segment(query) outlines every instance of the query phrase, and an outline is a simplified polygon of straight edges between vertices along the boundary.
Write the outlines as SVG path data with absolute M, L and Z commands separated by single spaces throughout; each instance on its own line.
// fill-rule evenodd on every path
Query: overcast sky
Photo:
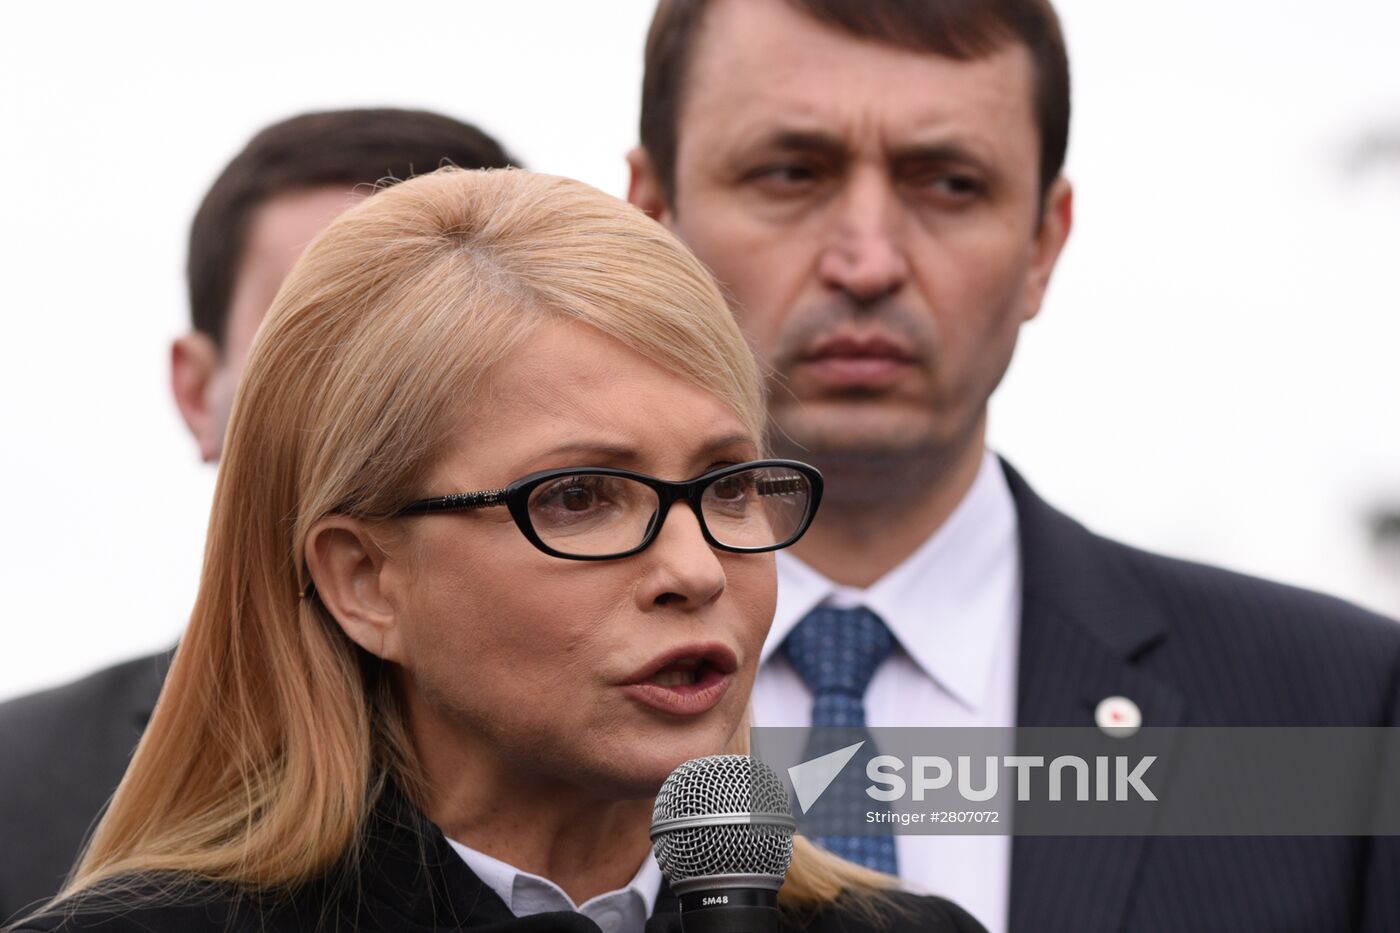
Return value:
M 1400 5 L 1389 0 L 1184 1 L 1167 6 L 1068 0 L 1061 3 L 1076 85 L 1068 171 L 1077 188 L 1075 228 L 1041 316 L 1025 330 L 1015 363 L 993 406 L 991 441 L 1053 502 L 1099 531 L 1152 548 L 1334 592 L 1392 613 L 1400 611 L 1400 566 L 1384 566 L 1368 547 L 1363 516 L 1378 501 L 1400 502 L 1400 288 L 1393 275 L 1400 249 L 1400 73 L 1393 63 Z M 181 264 L 188 221 L 207 184 L 254 130 L 305 109 L 373 105 L 425 106 L 479 123 L 536 169 L 578 177 L 617 195 L 624 193 L 623 153 L 634 142 L 642 46 L 651 0 L 414 3 L 408 16 L 361 1 L 254 3 L 19 4 L 8 8 L 0 48 L 0 171 L 8 183 L 0 235 L 3 288 L 0 349 L 0 590 L 4 603 L 0 698 L 174 642 L 194 596 L 214 470 L 201 464 L 168 396 L 167 345 L 186 325 Z

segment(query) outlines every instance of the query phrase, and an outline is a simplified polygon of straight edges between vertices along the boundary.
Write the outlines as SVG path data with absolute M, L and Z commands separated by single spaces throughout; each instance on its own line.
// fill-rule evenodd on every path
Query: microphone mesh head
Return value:
M 792 855 L 792 826 L 758 824 L 741 821 L 747 815 L 769 815 L 792 818 L 787 793 L 779 777 L 765 763 L 744 755 L 717 755 L 687 761 L 678 767 L 663 784 L 654 804 L 653 827 L 667 820 L 728 814 L 737 815 L 733 822 L 654 832 L 654 853 L 661 870 L 671 884 L 695 878 L 729 874 L 757 874 L 785 877 Z

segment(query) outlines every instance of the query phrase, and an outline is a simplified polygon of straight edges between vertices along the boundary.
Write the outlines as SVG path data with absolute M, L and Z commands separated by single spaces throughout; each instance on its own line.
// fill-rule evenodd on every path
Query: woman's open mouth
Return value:
M 726 647 L 718 645 L 692 647 L 671 652 L 651 664 L 633 681 L 624 685 L 623 689 L 635 699 L 657 710 L 679 716 L 699 715 L 713 708 L 724 695 L 738 666 L 734 653 Z

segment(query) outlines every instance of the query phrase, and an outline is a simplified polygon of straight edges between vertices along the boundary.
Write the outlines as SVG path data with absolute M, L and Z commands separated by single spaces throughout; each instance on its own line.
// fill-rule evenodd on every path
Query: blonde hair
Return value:
M 593 327 L 729 404 L 760 442 L 765 420 L 761 384 L 752 355 L 710 276 L 683 245 L 638 211 L 579 182 L 512 170 L 443 170 L 391 187 L 345 213 L 315 240 L 283 286 L 255 343 L 234 408 L 215 495 L 198 598 L 149 728 L 65 895 L 110 879 L 161 870 L 264 889 L 291 889 L 357 851 L 362 827 L 386 780 L 415 797 L 422 781 L 401 711 L 385 672 L 354 646 L 317 600 L 298 598 L 309 582 L 302 551 L 310 525 L 329 512 L 383 519 L 405 504 L 442 451 L 451 421 L 490 371 L 542 323 L 569 317 Z M 801 843 L 784 894 L 790 904 L 828 902 L 844 890 L 879 887 L 891 881 Z

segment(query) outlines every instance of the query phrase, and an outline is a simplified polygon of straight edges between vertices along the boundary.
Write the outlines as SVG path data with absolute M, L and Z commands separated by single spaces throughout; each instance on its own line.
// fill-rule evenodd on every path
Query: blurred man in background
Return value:
M 375 190 L 377 183 L 404 179 L 450 164 L 465 168 L 503 167 L 516 163 L 497 141 L 473 126 L 431 112 L 392 109 L 368 109 L 310 113 L 280 122 L 260 131 L 220 174 L 198 209 L 191 227 L 187 271 L 193 329 L 173 342 L 170 379 L 176 404 L 206 463 L 217 460 L 243 365 L 258 327 L 284 279 L 309 241 L 338 214 Z M 171 655 L 168 651 L 103 670 L 75 683 L 0 704 L 0 922 L 57 892 L 74 861 L 83 840 L 118 783 L 155 704 Z
M 753 696 L 757 725 L 921 726 L 1308 725 L 1394 726 L 1400 716 L 1400 626 L 1333 599 L 1136 551 L 1095 535 L 1049 506 L 985 446 L 988 401 L 1009 365 L 1021 324 L 1036 315 L 1072 223 L 1072 189 L 1062 174 L 1070 112 L 1068 61 L 1056 14 L 1045 0 L 661 0 L 648 37 L 639 147 L 631 153 L 630 199 L 684 238 L 720 280 L 770 373 L 774 452 L 813 462 L 827 477 L 821 513 L 800 545 L 779 557 L 780 600 Z M 1400 867 L 1393 838 L 1186 839 L 1127 837 L 866 836 L 831 839 L 835 851 L 963 903 L 992 931 L 1103 933 L 1122 930 L 1400 930 Z

